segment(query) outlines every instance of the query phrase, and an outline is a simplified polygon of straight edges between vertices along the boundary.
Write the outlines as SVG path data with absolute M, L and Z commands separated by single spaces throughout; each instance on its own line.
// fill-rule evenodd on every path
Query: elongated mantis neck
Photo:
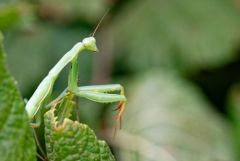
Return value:
M 84 50 L 88 50 L 96 52 L 98 50 L 96 46 L 96 41 L 94 37 L 89 37 L 82 40 L 84 41 L 80 42 L 79 42 L 73 46 L 73 48 L 64 55 L 53 68 L 49 71 L 49 75 L 53 76 L 54 78 L 57 77 L 64 67 L 69 63 L 73 61 L 78 58 L 79 53 Z
M 74 45 L 72 49 L 65 54 L 57 63 L 49 72 L 49 76 L 50 75 L 54 77 L 57 77 L 61 71 L 62 71 L 64 67 L 74 59 L 78 57 L 78 55 L 81 51 L 85 49 L 85 47 L 82 42 L 80 42 L 75 45 Z

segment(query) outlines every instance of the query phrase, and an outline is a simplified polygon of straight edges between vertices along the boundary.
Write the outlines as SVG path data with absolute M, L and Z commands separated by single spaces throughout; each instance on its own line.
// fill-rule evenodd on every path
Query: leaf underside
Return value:
M 16 83 L 10 75 L 7 70 L 5 66 L 5 62 L 2 44 L 2 36 L 0 32 L 0 151 L 1 161 L 31 161 L 36 160 L 35 153 L 36 155 L 34 142 L 29 124 L 27 116 L 25 112 L 24 103 L 21 97 L 19 92 L 16 87 Z
M 131 142 L 131 146 L 126 146 L 131 148 L 132 151 L 122 150 L 120 156 L 125 161 L 162 161 L 169 160 L 169 156 L 173 157 L 175 161 L 236 161 L 231 138 L 231 128 L 227 122 L 217 113 L 212 108 L 206 101 L 199 89 L 189 82 L 168 71 L 161 72 L 150 72 L 144 76 L 142 75 L 133 82 L 134 86 L 128 88 L 131 93 L 129 93 L 129 99 L 123 120 L 124 132 L 133 136 L 133 138 L 140 138 L 149 143 L 147 144 L 140 144 L 137 139 L 124 139 L 125 144 Z M 159 154 L 153 159 L 153 154 Z M 151 156 L 146 157 L 150 152 Z M 167 156 L 162 154 L 168 154 Z
M 57 117 L 54 116 L 54 109 L 50 109 L 44 116 L 45 128 L 45 136 L 47 153 L 49 160 L 54 161 L 93 161 L 113 161 L 115 160 L 107 144 L 103 141 L 98 141 L 93 131 L 87 125 L 65 118 L 62 125 L 57 127 Z

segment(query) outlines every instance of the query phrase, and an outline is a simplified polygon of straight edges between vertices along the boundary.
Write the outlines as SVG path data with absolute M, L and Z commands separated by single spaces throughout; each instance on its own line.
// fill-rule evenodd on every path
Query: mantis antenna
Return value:
M 96 32 L 100 26 L 102 22 L 108 13 L 109 13 L 110 9 L 111 8 L 107 9 L 102 17 L 95 28 L 92 34 L 91 35 L 93 38 Z

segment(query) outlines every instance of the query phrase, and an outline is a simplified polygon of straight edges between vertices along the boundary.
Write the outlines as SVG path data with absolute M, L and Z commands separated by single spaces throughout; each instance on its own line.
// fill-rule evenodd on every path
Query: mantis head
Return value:
M 93 37 L 86 37 L 88 38 L 84 38 L 82 42 L 86 49 L 90 50 L 91 51 L 97 52 L 98 50 L 97 46 L 96 45 L 96 39 Z

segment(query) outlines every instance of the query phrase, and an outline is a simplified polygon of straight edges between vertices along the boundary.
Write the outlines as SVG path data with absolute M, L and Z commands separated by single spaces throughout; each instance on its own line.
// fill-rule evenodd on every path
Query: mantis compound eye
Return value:
M 88 37 L 84 39 L 83 40 L 82 42 L 86 49 L 96 52 L 98 51 L 96 44 L 96 41 L 94 37 Z

